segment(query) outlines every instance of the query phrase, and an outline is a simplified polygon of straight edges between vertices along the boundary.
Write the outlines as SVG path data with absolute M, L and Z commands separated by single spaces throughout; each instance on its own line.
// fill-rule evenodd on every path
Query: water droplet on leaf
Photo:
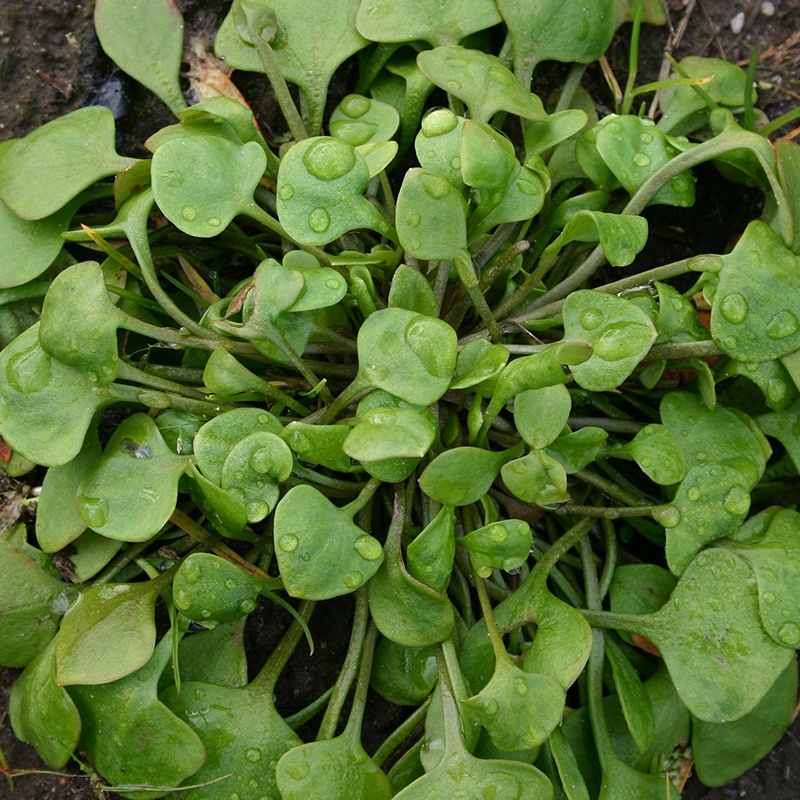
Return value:
M 349 589 L 354 590 L 360 586 L 363 582 L 363 576 L 361 572 L 354 570 L 349 573 L 345 576 L 344 581 L 345 586 Z
M 417 213 L 413 213 L 407 217 L 406 222 L 410 227 L 415 228 L 419 226 L 421 222 L 421 215 Z
M 641 167 L 645 167 L 649 165 L 651 161 L 650 157 L 643 153 L 638 153 L 633 156 L 633 162 L 635 166 Z
M 278 542 L 278 546 L 285 552 L 292 552 L 298 548 L 299 540 L 294 534 L 287 534 L 282 536 L 281 536 Z
M 354 549 L 364 558 L 368 560 L 375 560 L 380 558 L 383 553 L 383 549 L 379 541 L 370 535 L 364 535 L 357 538 L 354 544 Z
M 742 294 L 735 292 L 723 298 L 720 304 L 719 310 L 724 319 L 733 324 L 741 324 L 747 318 L 749 311 L 749 305 L 746 299 Z
M 766 328 L 766 334 L 770 339 L 778 341 L 787 338 L 800 330 L 800 324 L 794 313 L 788 310 L 785 310 L 780 312 L 771 319 Z
M 360 95 L 352 94 L 343 99 L 340 105 L 340 110 L 346 115 L 354 119 L 361 117 L 369 111 L 371 103 L 369 99 Z
M 34 346 L 15 355 L 10 358 L 6 368 L 6 376 L 10 385 L 19 392 L 30 394 L 39 391 L 49 384 L 51 377 L 51 358 L 39 346 Z
M 800 639 L 800 626 L 794 623 L 789 622 L 782 625 L 778 632 L 778 639 L 784 644 L 791 646 L 796 645 Z
M 278 195 L 279 199 L 283 200 L 287 200 L 291 199 L 294 193 L 294 187 L 290 184 L 283 184 L 278 191 Z
M 323 233 L 328 230 L 330 223 L 330 218 L 328 212 L 323 207 L 318 207 L 309 214 L 308 221 L 309 226 L 315 233 Z
M 354 167 L 356 162 L 355 148 L 343 141 L 328 137 L 321 137 L 309 146 L 302 158 L 304 164 L 308 172 L 319 180 L 327 182 L 335 180 L 348 174 Z
M 91 528 L 101 528 L 106 524 L 108 517 L 109 510 L 107 500 L 100 498 L 94 498 L 83 495 L 78 495 L 77 502 L 81 514 L 84 519 Z
M 581 314 L 580 321 L 583 328 L 590 331 L 595 329 L 603 322 L 603 312 L 596 308 L 587 308 Z
M 750 507 L 750 496 L 748 491 L 740 486 L 735 486 L 729 490 L 724 499 L 723 503 L 723 507 L 730 515 L 739 516 L 746 514 Z
M 249 748 L 245 753 L 245 757 L 249 762 L 254 763 L 259 761 L 262 757 L 262 753 L 260 749 L 256 748 Z
M 190 222 L 194 220 L 197 216 L 197 212 L 195 208 L 190 206 L 187 206 L 182 209 L 182 215 L 185 220 Z

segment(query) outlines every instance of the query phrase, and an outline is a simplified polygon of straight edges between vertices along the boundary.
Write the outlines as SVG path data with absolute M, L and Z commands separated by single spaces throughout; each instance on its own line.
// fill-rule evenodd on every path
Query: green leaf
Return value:
M 513 47 L 515 72 L 523 86 L 529 86 L 532 73 L 537 65 L 546 60 L 555 60 L 565 62 L 591 63 L 603 55 L 610 44 L 616 27 L 616 12 L 614 0 L 602 0 L 588 5 L 581 0 L 568 0 L 564 2 L 553 2 L 548 0 L 531 4 L 525 0 L 498 0 L 498 7 L 509 30 Z
M 396 132 L 400 124 L 399 115 L 396 109 L 390 105 L 375 99 L 356 94 L 348 94 L 337 106 L 331 114 L 329 125 L 331 135 L 344 140 L 356 147 L 371 142 L 384 142 L 390 140 Z
M 371 314 L 359 329 L 357 340 L 360 378 L 368 385 L 382 389 L 405 401 L 421 406 L 427 406 L 437 401 L 448 388 L 455 368 L 457 353 L 457 341 L 455 331 L 445 321 L 401 308 L 386 308 Z
M 545 120 L 539 121 L 535 124 L 528 126 L 524 133 L 525 152 L 528 157 L 542 154 L 581 131 L 589 121 L 586 112 L 577 108 L 573 108 L 553 113 Z
M 765 533 L 756 541 L 742 541 L 738 535 L 734 535 L 734 539 L 719 543 L 732 550 L 749 564 L 757 580 L 760 614 L 764 628 L 775 641 L 791 648 L 800 647 L 800 620 L 796 600 L 800 579 L 800 514 L 790 509 L 781 509 L 773 516 Z
M 672 485 L 682 480 L 687 473 L 680 445 L 674 434 L 665 426 L 657 424 L 650 424 L 643 427 L 629 443 L 609 448 L 604 455 L 609 456 L 626 454 L 633 458 L 649 478 L 659 485 Z
M 514 402 L 514 423 L 521 437 L 531 448 L 543 448 L 553 443 L 564 429 L 572 408 L 572 400 L 568 390 L 563 384 L 558 384 L 524 391 L 516 395 Z
M 307 483 L 291 488 L 277 505 L 274 518 L 275 549 L 281 576 L 286 590 L 291 596 L 319 600 L 350 593 L 368 581 L 378 569 L 383 559 L 383 549 L 378 541 L 356 525 L 352 519 L 352 512 L 335 506 L 320 492 Z
M 216 529 L 226 537 L 237 538 L 246 529 L 248 512 L 242 499 L 211 481 L 198 471 L 195 465 L 190 462 L 187 468 L 187 473 L 191 480 L 187 488 L 193 500 Z
M 688 567 L 666 605 L 656 613 L 637 618 L 635 630 L 655 644 L 663 656 L 679 694 L 693 715 L 708 722 L 725 722 L 739 719 L 755 707 L 794 657 L 792 651 L 774 641 L 764 630 L 759 616 L 758 595 L 749 567 L 741 558 L 726 550 L 715 548 L 699 554 Z
M 414 258 L 426 260 L 442 260 L 453 261 L 458 259 L 472 271 L 471 260 L 467 247 L 466 211 L 464 200 L 455 187 L 444 178 L 433 172 L 417 168 L 406 171 L 397 199 L 397 232 L 401 246 Z
M 654 285 L 658 292 L 659 310 L 655 322 L 659 335 L 656 343 L 675 342 L 702 341 L 710 339 L 709 332 L 699 321 L 697 310 L 693 304 L 670 285 L 665 283 L 656 281 Z
M 452 572 L 455 553 L 455 516 L 453 507 L 444 505 L 433 519 L 415 538 L 407 547 L 406 556 L 407 567 L 409 574 L 435 591 L 444 594 L 449 584 Z
M 14 684 L 9 701 L 9 717 L 14 734 L 22 741 L 33 745 L 44 761 L 54 769 L 61 769 L 66 765 L 77 746 L 81 730 L 81 718 L 71 698 L 65 689 L 58 685 L 56 677 L 55 642 L 51 643 L 29 664 Z
M 497 24 L 501 20 L 494 3 L 488 0 L 437 0 L 421 5 L 411 0 L 402 0 L 390 3 L 380 0 L 376 2 L 361 2 L 356 20 L 359 32 L 369 40 L 377 42 L 406 42 L 416 40 L 428 41 L 432 46 L 456 44 L 469 35 Z
M 172 637 L 167 634 L 161 641 L 149 661 L 135 672 L 111 683 L 95 686 L 71 686 L 70 692 L 80 713 L 83 725 L 79 747 L 97 771 L 112 784 L 138 784 L 156 786 L 176 786 L 198 771 L 206 761 L 206 749 L 192 727 L 178 717 L 157 698 L 158 680 L 171 655 Z M 163 797 L 167 792 L 148 792 L 148 796 Z
M 445 108 L 437 108 L 429 111 L 422 120 L 420 129 L 415 138 L 415 151 L 421 167 L 443 178 L 460 191 L 464 185 L 461 173 L 461 142 L 464 118 Z
M 79 486 L 77 502 L 81 515 L 89 528 L 109 538 L 135 542 L 146 541 L 155 536 L 169 519 L 176 506 L 179 479 L 186 469 L 188 457 L 175 455 L 167 446 L 152 418 L 143 412 L 127 418 L 115 431 L 102 456 L 85 474 Z
M 435 294 L 429 282 L 421 272 L 405 264 L 400 264 L 394 274 L 391 284 L 388 297 L 388 306 L 402 308 L 430 316 L 438 316 L 439 310 L 439 304 Z
M 155 603 L 165 584 L 163 577 L 140 583 L 112 583 L 86 588 L 64 617 L 56 642 L 59 685 L 94 685 L 111 682 L 130 674 L 147 663 L 153 653 L 156 637 L 154 614 Z
M 118 346 L 116 333 L 121 321 L 121 314 L 112 302 L 106 289 L 102 270 L 97 262 L 87 261 L 72 266 L 61 272 L 51 284 L 43 303 L 39 336 L 40 345 L 52 357 L 69 366 L 93 374 L 100 385 L 107 385 L 117 378 L 118 370 Z
M 110 176 L 135 163 L 135 159 L 119 156 L 115 150 L 114 116 L 110 110 L 102 106 L 89 106 L 74 111 L 47 123 L 13 144 L 0 161 L 0 198 L 17 216 L 27 220 L 40 220 L 50 216 L 61 209 L 82 191 L 103 178 Z
M 246 436 L 255 432 L 262 431 L 280 435 L 282 427 L 279 421 L 271 414 L 263 409 L 253 408 L 237 408 L 219 415 L 203 425 L 196 434 L 194 441 L 194 451 L 198 466 L 206 478 L 217 485 L 221 485 L 224 462 L 235 445 Z
M 350 458 L 342 450 L 345 439 L 349 436 L 351 429 L 345 425 L 316 425 L 295 421 L 289 423 L 280 435 L 283 439 L 296 454 L 299 459 L 313 465 L 320 465 L 341 472 L 349 471 L 351 464 Z
M 505 111 L 525 119 L 543 123 L 549 118 L 539 98 L 525 88 L 498 57 L 480 51 L 456 46 L 447 46 L 421 52 L 417 58 L 417 63 L 422 71 L 433 83 L 464 102 L 469 109 L 471 119 L 488 123 L 497 111 Z
M 697 719 L 692 721 L 692 751 L 698 778 L 707 786 L 721 786 L 737 778 L 761 760 L 781 739 L 793 719 L 798 689 L 798 670 L 796 661 L 792 660 L 757 706 L 750 712 L 734 722 L 712 723 Z
M 259 431 L 246 436 L 234 445 L 223 463 L 220 486 L 241 500 L 247 511 L 247 520 L 251 523 L 260 522 L 273 510 L 279 498 L 280 490 L 279 486 L 289 478 L 294 465 L 293 456 L 287 444 L 273 432 Z
M 656 612 L 665 604 L 678 581 L 673 574 L 657 564 L 623 564 L 615 570 L 614 577 L 609 588 L 609 606 L 612 611 L 629 614 L 644 614 Z M 618 631 L 621 638 L 627 642 L 632 643 L 630 634 L 624 631 Z
M 491 396 L 494 390 L 494 385 L 485 395 L 483 389 L 491 385 L 492 379 L 497 377 L 502 371 L 509 359 L 509 353 L 508 349 L 499 345 L 494 345 L 484 339 L 478 339 L 467 343 L 459 352 L 456 367 L 456 375 L 450 385 L 450 389 L 461 389 L 479 386 L 480 396 Z
M 663 132 L 650 120 L 630 115 L 608 117 L 595 126 L 596 134 L 593 141 L 597 152 L 622 186 L 631 195 L 635 194 L 648 179 L 662 168 L 680 152 L 667 138 Z M 663 204 L 684 207 L 693 206 L 695 199 L 695 178 L 689 170 L 675 176 L 655 194 L 650 204 Z M 575 153 L 581 163 L 581 150 Z
M 567 474 L 572 474 L 581 470 L 594 460 L 608 436 L 607 432 L 601 428 L 587 427 L 580 430 L 562 435 L 546 448 L 547 452 L 562 464 Z
M 494 745 L 504 751 L 531 749 L 543 743 L 549 735 L 561 723 L 565 702 L 565 692 L 559 683 L 549 676 L 525 672 L 515 665 L 509 656 L 498 659 L 492 679 L 478 694 L 463 701 L 461 705 L 466 721 L 481 725 L 486 729 Z
M 181 640 L 179 648 L 179 659 L 180 673 L 182 681 L 202 682 L 231 687 L 243 686 L 247 683 L 248 675 L 247 661 L 244 643 L 245 616 L 228 623 L 221 624 L 211 630 L 197 631 Z
M 182 614 L 208 628 L 214 628 L 221 624 L 234 621 L 252 612 L 257 606 L 256 598 L 265 587 L 264 581 L 254 577 L 235 564 L 210 553 L 192 553 L 182 563 L 175 575 L 173 582 L 173 597 L 176 607 Z
M 620 647 L 607 634 L 605 645 L 605 653 L 611 666 L 613 679 L 621 707 L 630 732 L 639 752 L 644 752 L 652 743 L 655 733 L 655 721 L 653 708 L 636 671 Z
M 87 431 L 96 412 L 115 401 L 113 395 L 106 389 L 97 386 L 94 375 L 68 366 L 49 356 L 38 342 L 38 323 L 24 332 L 0 353 L 0 374 L 6 379 L 0 382 L 0 433 L 12 448 L 33 462 L 47 466 L 59 466 L 72 460 L 80 451 Z
M 259 72 L 265 72 L 263 64 L 251 41 L 247 27 L 237 25 L 236 19 L 246 5 L 248 12 L 263 20 L 262 38 L 269 42 L 283 78 L 296 84 L 301 88 L 309 110 L 309 134 L 314 135 L 320 131 L 330 78 L 343 62 L 368 44 L 356 27 L 356 14 L 360 0 L 348 0 L 321 6 L 313 0 L 247 0 L 246 4 L 236 0 L 217 33 L 214 52 L 233 68 Z
M 558 252 L 568 243 L 577 241 L 584 242 L 599 242 L 607 259 L 612 266 L 627 266 L 633 262 L 636 256 L 646 245 L 648 234 L 648 224 L 646 219 L 640 216 L 615 214 L 585 209 L 579 209 L 569 217 L 561 233 L 543 252 L 542 259 L 548 263 L 555 262 Z
M 419 485 L 425 494 L 444 505 L 455 506 L 468 505 L 479 500 L 488 491 L 504 464 L 519 455 L 521 446 L 509 450 L 493 452 L 477 447 L 458 447 L 443 452 L 431 461 L 420 476 Z
M 376 645 L 370 682 L 372 688 L 385 699 L 396 705 L 410 705 L 417 706 L 429 696 L 438 678 L 434 648 L 430 646 L 414 648 L 400 645 L 385 637 L 379 637 Z
M 261 147 L 255 142 L 238 143 L 221 136 L 186 136 L 165 142 L 157 148 L 153 157 L 151 170 L 153 191 L 156 203 L 167 218 L 184 233 L 200 238 L 214 237 L 221 233 L 237 214 L 256 214 L 253 193 L 266 169 L 267 159 Z
M 754 219 L 748 226 L 731 253 L 721 257 L 723 264 L 712 306 L 711 331 L 713 339 L 728 356 L 747 362 L 760 362 L 779 358 L 800 350 L 800 305 L 795 299 L 800 286 L 798 275 L 798 259 L 775 232 L 764 223 Z
M 624 381 L 647 354 L 657 335 L 654 325 L 648 316 L 631 302 L 617 296 L 593 290 L 579 290 L 572 293 L 564 302 L 563 311 L 565 340 L 586 341 L 592 348 L 593 354 L 586 362 L 570 367 L 576 381 L 582 387 L 591 391 L 608 391 L 614 389 Z
M 277 190 L 277 210 L 279 219 L 289 236 L 306 245 L 324 246 L 354 228 L 369 228 L 394 239 L 394 231 L 375 207 L 363 196 L 370 178 L 370 172 L 366 160 L 351 143 L 332 137 L 313 137 L 296 144 L 284 155 L 278 175 Z
M 34 561 L 7 541 L 0 537 L 0 665 L 12 667 L 23 667 L 32 661 L 45 647 L 55 634 L 60 620 L 76 593 L 74 589 L 51 576 Z
M 393 458 L 420 458 L 425 455 L 436 438 L 437 428 L 435 421 L 427 410 L 421 411 L 401 407 L 397 408 L 385 407 L 371 409 L 357 417 L 356 423 L 349 433 L 342 446 L 343 451 L 352 458 L 364 462 L 376 461 Z
M 122 70 L 156 94 L 176 114 L 187 106 L 179 84 L 181 62 L 183 55 L 183 20 L 177 5 L 171 0 L 146 0 L 142 2 L 130 3 L 125 0 L 99 0 L 95 6 L 94 21 L 95 29 L 103 50 Z
M 80 452 L 70 461 L 63 465 L 50 468 L 45 475 L 37 505 L 36 522 L 36 535 L 39 545 L 43 551 L 50 553 L 56 552 L 64 548 L 82 534 L 86 528 L 86 524 L 81 515 L 77 503 L 78 488 L 86 472 L 100 458 L 101 452 L 100 444 L 95 430 L 90 428 Z
M 504 482 L 512 493 L 525 502 L 545 506 L 569 501 L 566 472 L 562 464 L 545 450 L 534 449 L 527 455 L 509 462 L 502 467 L 501 474 Z

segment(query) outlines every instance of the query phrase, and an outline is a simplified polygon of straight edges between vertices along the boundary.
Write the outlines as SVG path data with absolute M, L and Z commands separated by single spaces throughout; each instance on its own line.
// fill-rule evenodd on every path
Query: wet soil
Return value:
M 121 112 L 119 151 L 127 155 L 144 155 L 142 141 L 172 119 L 163 104 L 117 71 L 100 50 L 92 26 L 92 2 L 0 0 L 0 141 L 23 135 L 52 119 L 89 102 L 101 91 L 114 93 Z M 773 15 L 763 13 L 761 0 L 670 0 L 672 26 L 668 28 L 644 27 L 641 40 L 640 83 L 657 79 L 667 49 L 678 59 L 686 55 L 715 56 L 746 66 L 757 47 L 758 54 L 759 105 L 772 119 L 800 103 L 800 0 L 772 0 Z M 346 598 L 331 606 L 328 617 L 317 616 L 311 625 L 318 648 L 312 664 L 304 653 L 290 663 L 278 687 L 277 704 L 282 714 L 293 714 L 323 692 L 334 679 L 346 651 L 351 603 Z M 757 766 L 727 787 L 710 789 L 691 778 L 682 796 L 686 800 L 797 800 L 800 768 L 800 720 L 796 720 L 779 745 Z M 663 230 L 682 230 L 682 242 L 664 234 L 663 249 L 686 247 L 690 253 L 721 251 L 720 241 L 732 240 L 753 215 L 745 206 L 751 199 L 735 199 L 729 206 L 690 210 L 685 220 L 663 219 Z M 104 795 L 85 777 L 72 773 L 59 775 L 41 773 L 18 777 L 13 788 L 0 777 L 0 800 L 91 800 Z M 0 763 L 18 770 L 44 770 L 34 750 L 14 739 L 7 718 L 8 693 L 18 671 L 0 668 Z M 287 622 L 286 615 L 265 604 L 248 622 L 248 653 L 253 670 L 265 659 Z M 178 0 L 189 32 L 210 37 L 229 5 L 223 0 Z M 273 98 L 262 77 L 242 75 L 234 77 L 264 127 L 282 129 Z M 366 716 L 365 744 L 370 751 L 396 726 L 405 713 L 374 698 Z M 624 25 L 614 43 L 608 60 L 620 83 L 625 81 L 629 27 Z M 712 230 L 717 239 L 703 246 L 703 230 Z M 596 73 L 594 91 L 603 92 L 601 76 Z M 741 13 L 741 28 L 730 24 Z M 674 257 L 662 253 L 661 263 Z

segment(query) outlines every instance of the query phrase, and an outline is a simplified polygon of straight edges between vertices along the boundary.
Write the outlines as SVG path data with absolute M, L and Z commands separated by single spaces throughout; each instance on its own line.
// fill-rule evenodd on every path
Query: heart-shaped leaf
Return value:
M 291 596 L 319 600 L 350 593 L 367 582 L 378 569 L 383 559 L 383 548 L 377 540 L 356 525 L 352 519 L 352 512 L 335 506 L 320 492 L 307 483 L 291 488 L 277 505 L 274 518 L 275 549 L 281 576 L 286 590 Z
M 427 406 L 437 401 L 448 388 L 455 368 L 457 353 L 456 331 L 444 321 L 400 308 L 386 308 L 369 315 L 359 330 L 357 341 L 359 360 L 359 375 L 365 384 L 383 389 L 401 399 L 419 406 Z
M 247 662 L 243 634 L 247 617 L 245 616 L 232 622 L 219 625 L 213 629 L 195 632 L 181 640 L 179 648 L 179 666 L 182 681 L 204 682 L 223 686 L 238 687 L 246 685 L 248 678 Z
M 429 696 L 438 678 L 434 646 L 414 648 L 402 646 L 385 637 L 379 637 L 375 648 L 370 686 L 388 701 L 396 705 L 418 705 Z
M 108 390 L 98 386 L 94 375 L 64 364 L 48 355 L 38 342 L 38 323 L 24 332 L 0 353 L 0 372 L 6 380 L 0 381 L 0 433 L 14 449 L 34 462 L 47 466 L 58 466 L 71 461 L 80 451 L 87 431 L 96 412 L 116 400 Z
M 634 630 L 653 642 L 662 654 L 681 698 L 692 713 L 699 718 L 711 722 L 732 721 L 743 716 L 755 707 L 794 657 L 790 649 L 776 642 L 764 631 L 759 614 L 758 593 L 748 565 L 740 558 L 727 550 L 716 548 L 701 552 L 687 568 L 668 602 L 659 612 L 638 618 Z
M 547 452 L 562 464 L 567 474 L 573 474 L 581 470 L 594 460 L 608 436 L 605 430 L 593 427 L 587 427 L 580 430 L 562 435 L 546 448 Z
M 650 318 L 633 303 L 617 296 L 592 290 L 579 290 L 572 293 L 564 302 L 563 311 L 565 339 L 584 341 L 591 345 L 593 354 L 586 362 L 570 367 L 575 379 L 580 386 L 591 391 L 609 391 L 621 384 L 646 355 L 658 335 Z
M 460 191 L 464 186 L 461 174 L 461 140 L 464 118 L 445 108 L 436 108 L 426 114 L 422 121 L 420 129 L 415 138 L 415 150 L 421 167 L 442 177 Z
M 104 106 L 89 106 L 74 111 L 47 123 L 13 144 L 0 161 L 0 198 L 17 216 L 27 220 L 39 220 L 51 216 L 87 187 L 135 163 L 135 159 L 119 156 L 115 150 L 114 114 Z
M 238 143 L 221 136 L 187 136 L 164 142 L 154 153 L 151 170 L 153 191 L 156 202 L 166 217 L 178 228 L 189 235 L 201 238 L 214 237 L 223 231 L 237 214 L 254 213 L 253 193 L 266 169 L 267 160 L 262 148 L 255 142 Z
M 118 372 L 118 346 L 116 333 L 122 316 L 109 297 L 100 265 L 93 261 L 87 261 L 72 266 L 60 273 L 52 283 L 44 300 L 39 331 L 39 343 L 49 355 L 67 365 L 94 375 L 99 384 L 106 385 L 116 379 Z
M 439 304 L 435 294 L 429 282 L 420 271 L 402 263 L 394 273 L 388 297 L 388 306 L 393 307 L 398 307 L 430 316 L 438 316 L 439 310 Z
M 181 61 L 183 54 L 183 20 L 177 5 L 171 0 L 145 0 L 145 2 L 129 3 L 124 0 L 99 0 L 95 7 L 94 22 L 98 38 L 105 53 L 125 72 L 145 86 L 165 102 L 175 114 L 187 106 L 181 90 L 179 80 Z
M 351 143 L 332 137 L 313 137 L 294 145 L 283 157 L 278 175 L 277 196 L 278 217 L 288 234 L 303 244 L 321 246 L 331 242 L 348 231 L 357 228 L 369 228 L 394 239 L 393 230 L 379 212 L 363 195 L 370 178 L 370 171 L 364 158 Z
M 167 446 L 152 418 L 143 412 L 127 418 L 114 433 L 102 456 L 85 474 L 79 486 L 77 502 L 81 515 L 89 528 L 107 537 L 124 541 L 145 541 L 155 536 L 169 519 L 176 506 L 179 479 L 186 469 L 188 457 L 175 455 Z
M 497 111 L 505 111 L 525 119 L 541 122 L 547 120 L 548 116 L 539 98 L 525 88 L 498 57 L 480 51 L 456 46 L 447 46 L 421 52 L 416 60 L 423 73 L 436 85 L 462 100 L 469 108 L 470 118 L 488 123 Z

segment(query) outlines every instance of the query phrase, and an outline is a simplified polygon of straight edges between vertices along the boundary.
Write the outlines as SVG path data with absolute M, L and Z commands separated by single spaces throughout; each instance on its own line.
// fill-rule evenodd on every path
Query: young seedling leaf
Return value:
M 181 62 L 183 55 L 183 19 L 177 5 L 171 0 L 146 0 L 142 2 L 131 3 L 126 0 L 99 0 L 95 6 L 94 23 L 98 38 L 105 53 L 125 72 L 154 93 L 176 114 L 187 107 L 179 82 Z
M 370 171 L 366 161 L 359 151 L 350 143 L 334 137 L 313 137 L 294 145 L 283 157 L 278 175 L 277 196 L 278 217 L 289 235 L 305 245 L 324 246 L 354 228 L 369 228 L 394 239 L 393 229 L 374 206 L 363 196 L 370 178 Z
M 420 129 L 415 138 L 415 152 L 422 168 L 443 178 L 459 191 L 463 189 L 464 185 L 461 173 L 461 141 L 464 118 L 445 108 L 436 108 L 426 114 L 422 121 Z
M 455 553 L 455 516 L 453 507 L 444 505 L 436 516 L 416 537 L 408 546 L 406 552 L 406 561 L 409 574 L 435 591 L 444 594 L 450 581 Z
M 221 624 L 235 621 L 255 610 L 257 603 L 256 598 L 265 587 L 265 583 L 249 574 L 233 563 L 211 553 L 193 553 L 184 560 L 175 575 L 173 582 L 173 597 L 176 607 L 182 614 L 207 628 L 214 628 Z
M 682 480 L 686 473 L 683 455 L 678 441 L 669 429 L 660 424 L 649 424 L 640 430 L 629 443 L 611 448 L 605 454 L 614 455 L 626 454 L 632 457 L 649 478 L 659 485 L 672 485 Z
M 439 310 L 439 304 L 435 294 L 429 282 L 420 271 L 402 263 L 394 273 L 388 297 L 388 307 L 398 307 L 430 316 L 438 316 Z
M 526 456 L 510 461 L 503 466 L 501 473 L 504 482 L 511 492 L 525 502 L 545 506 L 561 503 L 568 501 L 566 472 L 562 464 L 555 458 L 542 449 L 534 449 Z
M 469 109 L 471 119 L 488 123 L 497 112 L 504 111 L 532 121 L 545 122 L 548 118 L 540 99 L 521 84 L 499 58 L 488 53 L 457 46 L 447 46 L 421 52 L 416 60 L 423 73 L 436 85 L 463 101 Z
M 531 448 L 543 448 L 553 443 L 562 432 L 572 409 L 572 401 L 568 390 L 562 383 L 521 392 L 514 398 L 514 421 L 518 432 Z
M 155 536 L 169 519 L 176 505 L 179 480 L 186 468 L 189 457 L 176 455 L 168 448 L 152 418 L 143 412 L 127 418 L 115 431 L 102 456 L 85 474 L 78 488 L 78 505 L 81 515 L 89 528 L 109 538 L 135 542 L 145 541 Z
M 291 488 L 277 505 L 274 518 L 275 549 L 281 576 L 286 590 L 291 596 L 319 600 L 350 593 L 368 581 L 378 569 L 384 557 L 383 549 L 378 541 L 355 524 L 348 508 L 338 508 L 320 492 L 307 483 Z
M 385 142 L 391 139 L 397 131 L 400 123 L 399 114 L 393 106 L 375 99 L 356 94 L 349 94 L 340 102 L 331 114 L 329 125 L 331 135 L 344 140 L 356 147 L 371 142 Z
M 546 451 L 563 465 L 567 474 L 572 474 L 581 470 L 594 460 L 608 436 L 607 431 L 594 427 L 587 427 L 574 432 L 565 433 L 547 447 Z
M 349 436 L 351 429 L 345 425 L 314 425 L 297 421 L 293 421 L 286 426 L 280 436 L 289 446 L 299 459 L 314 466 L 319 465 L 341 472 L 348 472 L 351 466 L 350 458 L 343 451 L 344 440 Z

